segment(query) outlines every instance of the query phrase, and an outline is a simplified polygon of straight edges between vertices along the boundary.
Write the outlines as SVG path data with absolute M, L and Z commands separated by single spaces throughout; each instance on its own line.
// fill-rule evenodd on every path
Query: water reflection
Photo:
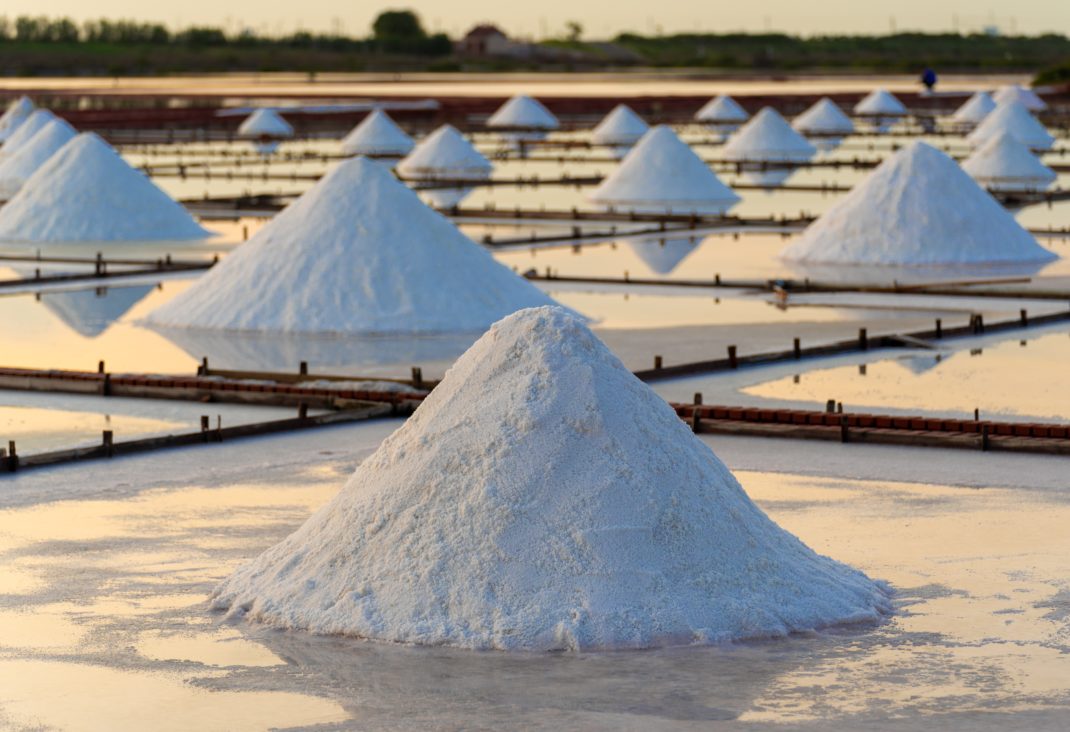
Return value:
M 1029 262 L 978 264 L 912 266 L 824 264 L 781 260 L 781 262 L 799 277 L 823 282 L 840 283 L 918 283 L 975 279 L 1033 277 L 1052 264 L 1052 262 Z
M 87 338 L 95 338 L 104 332 L 154 289 L 151 285 L 134 287 L 102 288 L 62 292 L 48 292 L 40 294 L 39 300 L 42 304 L 75 332 Z
M 698 247 L 698 239 L 694 237 L 682 239 L 652 239 L 630 240 L 626 242 L 632 250 L 647 266 L 654 274 L 665 275 L 670 273 Z

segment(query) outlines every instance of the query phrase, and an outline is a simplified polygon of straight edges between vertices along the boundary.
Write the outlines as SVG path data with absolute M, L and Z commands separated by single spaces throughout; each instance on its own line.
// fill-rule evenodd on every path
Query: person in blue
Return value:
M 937 74 L 932 69 L 926 68 L 921 75 L 921 81 L 929 92 L 931 93 L 938 79 Z

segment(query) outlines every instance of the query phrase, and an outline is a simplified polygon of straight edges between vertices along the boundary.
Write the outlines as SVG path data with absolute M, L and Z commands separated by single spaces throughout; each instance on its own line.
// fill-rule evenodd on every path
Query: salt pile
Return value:
M 728 210 L 740 200 L 739 196 L 721 181 L 713 171 L 666 125 L 658 125 L 646 133 L 619 165 L 590 195 L 591 202 L 626 210 L 657 213 L 667 212 L 720 214 Z
M 344 153 L 354 155 L 367 155 L 401 157 L 408 154 L 414 146 L 413 140 L 383 110 L 375 109 L 369 114 L 349 133 L 343 138 L 341 146 Z
M 818 149 L 831 150 L 838 146 L 844 137 L 850 135 L 854 132 L 854 125 L 850 118 L 830 99 L 826 97 L 817 102 L 793 120 L 792 127 L 799 132 L 809 137 L 816 138 L 813 142 Z
M 619 104 L 608 114 L 601 121 L 593 130 L 591 140 L 593 144 L 609 146 L 613 155 L 621 157 L 650 129 L 647 123 L 629 107 L 623 104 Z
M 361 156 L 344 161 L 187 290 L 151 313 L 145 321 L 153 326 L 283 333 L 383 334 L 388 333 L 482 332 L 498 319 L 517 310 L 552 302 L 538 289 L 495 261 L 489 253 L 460 233 L 449 220 L 428 208 L 384 166 Z
M 546 130 L 558 129 L 559 125 L 557 118 L 537 100 L 525 95 L 517 95 L 505 102 L 487 121 L 487 126 L 493 128 L 510 127 Z
M 923 142 L 913 142 L 886 160 L 808 228 L 804 233 L 781 253 L 785 259 L 803 262 L 846 264 L 933 265 L 1044 262 L 1057 257 L 1042 247 L 1023 227 L 948 156 Z
M 749 120 L 749 115 L 732 97 L 725 95 L 719 95 L 709 101 L 695 113 L 695 120 L 699 122 L 721 124 L 740 124 Z
M 82 133 L 70 140 L 30 177 L 16 195 L 0 209 L 0 240 L 35 241 L 138 241 L 199 239 L 210 235 L 177 203 L 143 174 L 128 165 L 115 150 L 94 133 Z
M 875 89 L 856 104 L 853 111 L 856 115 L 863 116 L 894 117 L 899 117 L 907 114 L 907 110 L 900 100 L 884 89 Z
M 1006 85 L 999 88 L 993 95 L 993 100 L 998 104 L 1015 101 L 1019 102 L 1031 112 L 1038 112 L 1046 110 L 1048 105 L 1035 92 L 1030 89 L 1026 89 L 1019 85 Z
M 1008 191 L 1037 191 L 1046 189 L 1057 177 L 1054 171 L 1043 163 L 1025 146 L 1006 133 L 992 138 L 978 149 L 963 163 L 962 168 L 980 184 L 991 190 Z
M 743 163 L 765 163 L 804 162 L 810 160 L 816 152 L 816 147 L 801 135 L 773 108 L 767 106 L 734 134 L 724 146 L 722 156 L 728 160 Z M 787 179 L 794 172 L 791 167 L 773 167 L 765 169 L 761 165 L 751 167 L 744 175 L 764 185 L 775 185 Z
M 294 133 L 293 127 L 276 112 L 270 109 L 257 109 L 242 122 L 238 129 L 238 136 L 255 139 L 266 138 L 272 139 L 292 137 Z
M 37 109 L 32 112 L 11 134 L 0 148 L 0 160 L 11 157 L 14 153 L 26 144 L 42 129 L 57 117 L 50 111 L 46 109 Z
M 480 153 L 452 125 L 443 125 L 419 142 L 408 156 L 399 163 L 397 170 L 402 177 L 415 180 L 453 179 L 479 181 L 488 179 L 494 166 Z M 471 192 L 471 188 L 458 188 L 425 190 L 420 193 L 432 205 L 444 208 L 456 205 Z
M 64 119 L 56 118 L 49 122 L 24 144 L 20 146 L 9 156 L 0 161 L 0 199 L 5 200 L 16 194 L 30 176 L 77 134 L 75 130 Z
M 4 142 L 34 110 L 34 106 L 31 100 L 27 96 L 23 96 L 11 103 L 0 117 L 0 143 Z
M 1011 101 L 997 104 L 996 108 L 966 138 L 973 146 L 979 146 L 1002 133 L 1006 133 L 1023 144 L 1034 150 L 1051 150 L 1055 139 L 1047 130 L 1020 102 Z
M 976 126 L 995 109 L 996 103 L 988 93 L 983 92 L 977 92 L 952 115 L 952 121 L 970 127 Z
M 213 591 L 212 607 L 275 626 L 397 642 L 517 651 L 622 649 L 776 636 L 842 623 L 878 621 L 891 607 L 885 589 L 856 570 L 817 554 L 770 520 L 748 497 L 731 473 L 652 390 L 633 376 L 582 322 L 557 307 L 524 310 L 496 324 L 452 368 L 415 414 L 364 461 L 338 494 L 289 537 L 231 575 Z

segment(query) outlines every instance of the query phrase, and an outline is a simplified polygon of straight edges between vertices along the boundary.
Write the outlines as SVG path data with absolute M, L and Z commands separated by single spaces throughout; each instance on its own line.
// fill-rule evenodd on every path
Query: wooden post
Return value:
M 202 358 L 202 362 L 200 368 L 199 366 L 198 375 L 202 375 L 207 376 L 209 373 L 209 366 L 208 359 L 206 356 Z
M 989 428 L 989 424 L 981 424 L 981 447 L 982 451 L 988 451 L 990 447 Z
M 826 413 L 830 414 L 835 412 L 836 401 L 833 399 L 829 399 L 826 403 Z
M 868 350 L 868 338 L 867 329 L 861 328 L 859 330 L 859 334 L 858 338 L 859 342 L 859 348 L 862 350 Z
M 935 321 L 935 336 L 938 340 L 942 338 L 942 320 L 938 318 Z
M 210 428 L 210 421 L 209 416 L 203 414 L 200 418 L 200 424 L 202 432 L 207 432 Z
M 793 351 L 795 359 L 801 359 L 801 343 L 800 338 L 796 337 L 793 341 Z
M 1027 327 L 1029 323 L 1028 322 L 1028 313 L 1026 309 L 1020 309 L 1020 322 L 1022 327 Z
M 98 363 L 98 373 L 102 375 L 105 371 L 105 361 L 101 359 Z
M 16 444 L 14 440 L 10 440 L 8 443 L 7 458 L 7 467 L 10 472 L 15 472 L 18 467 L 18 455 L 16 449 Z
M 841 415 L 840 420 L 840 433 L 841 443 L 849 443 L 849 427 L 847 415 Z
M 703 401 L 703 394 L 700 392 L 696 392 L 694 395 L 694 402 L 693 400 L 694 405 L 702 405 Z
M 691 422 L 691 426 L 693 433 L 697 434 L 701 432 L 700 409 L 696 406 L 692 408 Z
M 412 382 L 413 387 L 419 389 L 423 389 L 422 368 L 414 366 L 411 370 Z
M 974 421 L 979 421 L 979 408 L 975 408 L 974 411 Z
M 663 360 L 661 355 L 655 355 L 654 360 L 654 370 L 658 370 L 662 369 Z
M 105 373 L 101 388 L 101 392 L 102 396 L 110 396 L 112 391 L 111 382 L 111 378 L 110 374 Z
M 299 365 L 299 375 L 305 376 L 308 375 L 308 366 L 307 361 L 301 361 Z
M 737 348 L 735 345 L 729 345 L 727 348 L 729 365 L 733 369 L 738 369 Z
M 109 430 L 104 430 L 102 437 L 102 445 L 104 453 L 109 458 L 113 456 L 113 431 Z
M 299 404 L 298 413 L 298 417 L 302 420 L 307 419 L 308 415 L 308 405 L 303 402 Z
M 719 273 L 718 273 L 716 274 L 715 275 L 714 282 L 715 286 L 721 286 L 721 277 Z

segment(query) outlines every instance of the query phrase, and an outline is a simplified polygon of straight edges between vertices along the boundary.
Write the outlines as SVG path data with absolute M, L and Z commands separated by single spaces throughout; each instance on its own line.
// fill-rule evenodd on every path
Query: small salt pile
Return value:
M 526 95 L 517 95 L 510 99 L 488 118 L 486 125 L 491 128 L 525 128 L 532 130 L 548 131 L 559 128 L 559 121 L 541 102 Z
M 1027 89 L 1019 85 L 1004 85 L 997 90 L 993 95 L 993 100 L 998 104 L 1015 101 L 1021 103 L 1025 108 L 1031 112 L 1038 112 L 1046 110 L 1048 106 L 1045 101 L 1031 89 Z
M 31 176 L 13 198 L 0 209 L 0 240 L 31 241 L 143 241 L 199 239 L 210 235 L 177 203 L 142 173 L 125 162 L 116 151 L 94 133 L 82 133 L 70 140 Z
M 397 171 L 403 178 L 414 180 L 456 179 L 463 181 L 479 181 L 489 179 L 493 165 L 480 153 L 452 125 L 443 125 L 419 142 L 410 154 L 398 164 Z M 421 191 L 421 196 L 432 205 L 443 209 L 457 205 L 471 192 L 471 188 L 444 188 Z
M 1057 257 L 1042 247 L 1018 222 L 948 156 L 925 143 L 915 141 L 890 157 L 825 213 L 781 253 L 783 258 L 800 262 L 891 265 L 901 266 L 1043 262 Z
M 615 157 L 623 157 L 627 152 L 649 129 L 649 125 L 627 105 L 619 104 L 608 114 L 601 121 L 593 130 L 591 140 L 593 144 L 607 146 Z
M 996 108 L 967 136 L 967 140 L 971 145 L 978 147 L 999 134 L 1006 133 L 1031 149 L 1046 151 L 1051 149 L 1054 143 L 1054 138 L 1040 122 L 1019 101 L 1011 101 L 997 104 Z
M 901 118 L 907 115 L 908 111 L 901 101 L 885 89 L 875 89 L 856 104 L 853 111 L 855 115 L 869 119 L 875 130 L 879 132 L 885 132 L 889 129 Z
M 1016 191 L 1042 191 L 1058 178 L 1054 171 L 1043 163 L 1024 145 L 1006 133 L 1002 133 L 983 144 L 963 163 L 962 168 L 980 184 L 991 190 L 1011 192 Z
M 951 117 L 952 121 L 967 128 L 974 127 L 984 120 L 996 107 L 996 103 L 987 92 L 980 91 L 972 95 Z
M 402 158 L 413 149 L 414 141 L 390 117 L 387 113 L 380 109 L 375 109 L 342 139 L 341 147 L 344 153 L 351 155 L 366 155 Z
M 70 140 L 78 133 L 64 119 L 56 118 L 49 122 L 26 142 L 17 148 L 11 155 L 0 160 L 0 200 L 6 200 L 14 196 L 35 171 L 43 165 Z
M 629 211 L 657 213 L 689 213 L 722 214 L 736 204 L 741 198 L 720 180 L 714 172 L 666 125 L 658 125 L 648 131 L 625 157 L 621 163 L 595 190 L 589 197 L 592 202 Z
M 726 95 L 719 95 L 710 100 L 697 111 L 693 119 L 706 125 L 716 134 L 723 137 L 729 135 L 750 119 L 750 115 L 731 97 Z
M 850 118 L 830 99 L 826 97 L 817 102 L 793 120 L 792 127 L 809 138 L 818 149 L 831 150 L 837 147 L 845 136 L 851 135 L 854 131 L 854 125 Z
M 15 129 L 0 148 L 0 161 L 9 158 L 17 151 L 26 144 L 42 129 L 57 117 L 50 111 L 46 109 L 36 109 Z
M 481 332 L 500 318 L 519 309 L 553 302 L 541 291 L 494 260 L 488 252 L 463 235 L 449 220 L 428 208 L 384 166 L 361 156 L 343 161 L 251 238 L 186 290 L 151 313 L 145 321 L 152 326 L 253 332 L 365 334 Z
M 281 140 L 294 137 L 294 128 L 287 122 L 274 110 L 265 108 L 256 110 L 245 119 L 239 127 L 237 133 L 239 137 L 252 140 L 256 149 L 261 153 L 266 155 L 275 151 Z
M 34 106 L 31 100 L 27 96 L 23 96 L 9 104 L 3 115 L 0 115 L 0 143 L 3 143 L 22 123 L 34 110 Z
M 733 135 L 723 148 L 722 155 L 726 160 L 758 165 L 744 166 L 744 175 L 759 184 L 772 186 L 783 182 L 794 172 L 790 166 L 764 168 L 761 164 L 774 163 L 806 162 L 816 154 L 816 147 L 800 134 L 773 108 L 767 106 Z
M 634 649 L 777 636 L 843 623 L 876 622 L 891 610 L 887 590 L 855 569 L 818 554 L 775 524 L 750 500 L 730 471 L 659 396 L 635 377 L 579 319 L 556 307 L 524 310 L 499 322 L 459 359 L 418 410 L 361 465 L 337 495 L 290 536 L 224 580 L 212 594 L 212 608 L 279 627 L 405 643 L 519 651 Z

